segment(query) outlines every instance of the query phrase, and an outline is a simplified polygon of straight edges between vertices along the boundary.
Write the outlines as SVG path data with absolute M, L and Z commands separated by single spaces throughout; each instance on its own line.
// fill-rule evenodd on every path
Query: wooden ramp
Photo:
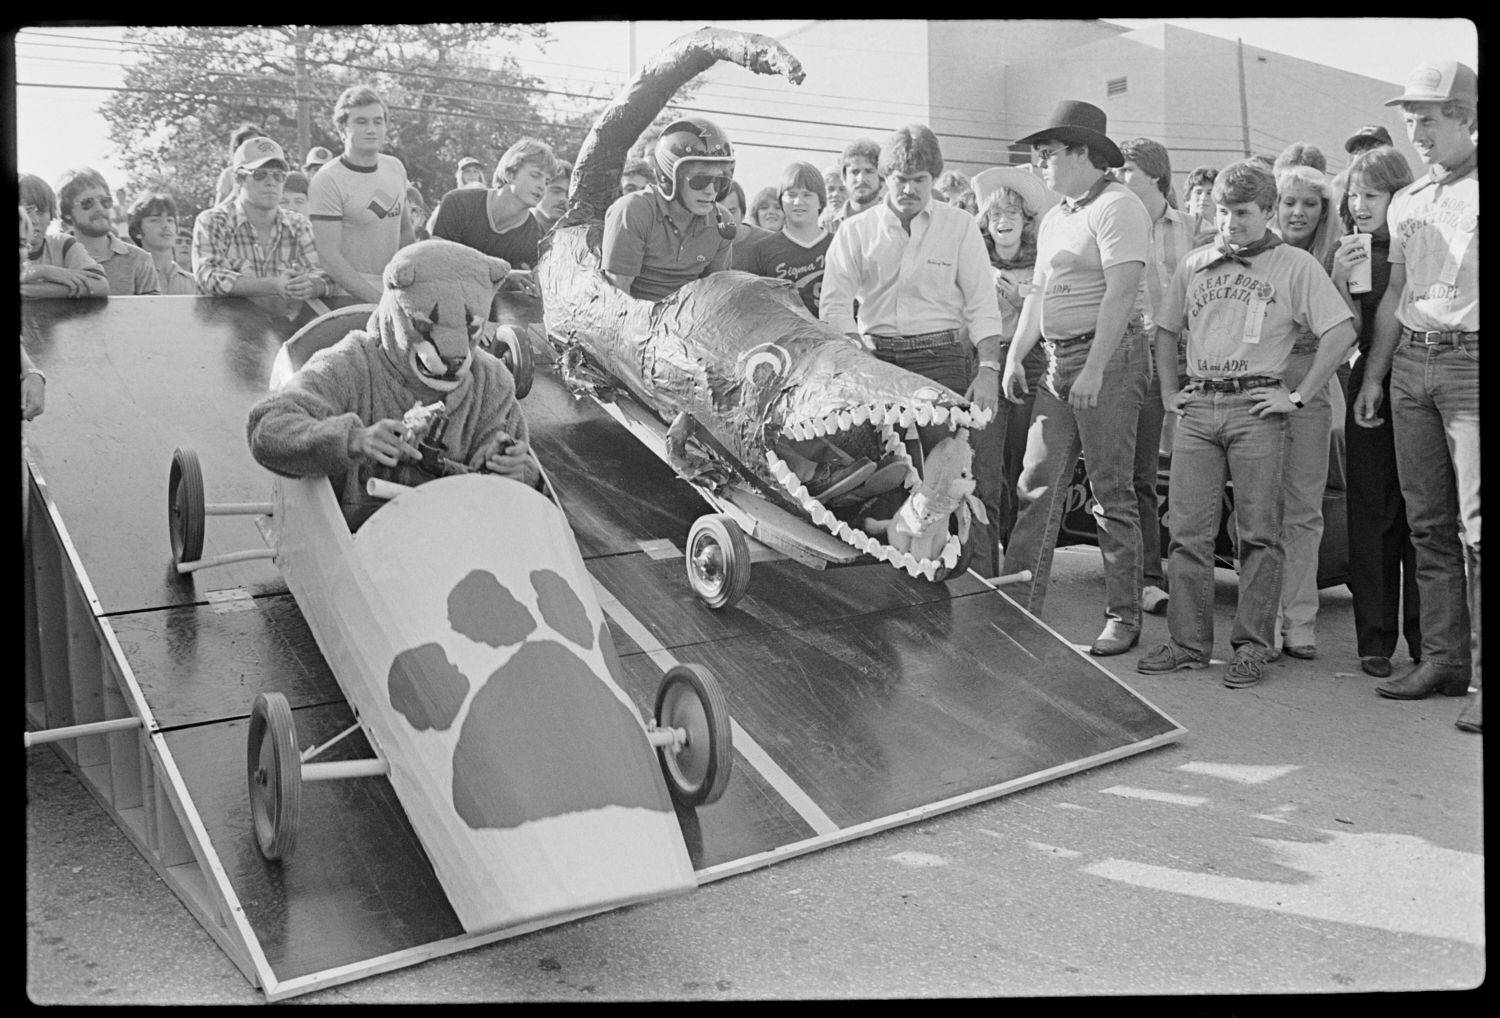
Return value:
M 26 711 L 33 728 L 135 716 L 144 728 L 56 744 L 76 773 L 249 980 L 277 1000 L 598 912 L 601 905 L 481 932 L 468 932 L 387 778 L 318 783 L 308 788 L 296 854 L 284 865 L 266 863 L 255 846 L 243 776 L 249 705 L 261 690 L 287 695 L 303 747 L 323 742 L 352 724 L 352 714 L 282 576 L 268 562 L 247 562 L 180 581 L 171 571 L 165 519 L 167 463 L 178 444 L 198 449 L 210 501 L 266 501 L 271 479 L 251 461 L 244 440 L 245 411 L 264 392 L 273 357 L 284 335 L 249 304 L 221 298 L 145 297 L 114 300 L 29 302 L 23 307 L 25 348 L 49 376 L 48 413 L 27 426 Z M 680 551 L 690 525 L 708 506 L 596 405 L 571 398 L 544 369 L 524 404 L 539 453 L 561 498 L 622 662 L 619 685 L 627 701 L 649 717 L 662 669 L 677 661 L 705 663 L 718 674 L 735 721 L 733 779 L 718 803 L 675 813 L 699 884 L 1056 778 L 1179 739 L 1184 731 L 1022 609 L 972 575 L 934 586 L 879 564 L 818 571 L 789 562 L 757 562 L 746 598 L 720 614 L 702 607 L 688 590 Z M 210 518 L 204 554 L 264 546 L 250 519 Z M 366 758 L 372 749 L 357 733 L 319 759 Z

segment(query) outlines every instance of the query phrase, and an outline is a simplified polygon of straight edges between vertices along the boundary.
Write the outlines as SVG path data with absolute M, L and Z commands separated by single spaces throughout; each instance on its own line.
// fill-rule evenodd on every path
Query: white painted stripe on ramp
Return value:
M 731 729 L 734 748 L 819 836 L 837 832 L 840 828 L 737 722 L 731 718 Z M 643 624 L 595 578 L 594 585 L 602 608 L 653 661 L 665 671 L 681 662 L 663 647 Z
M 1320 830 L 1323 839 L 1312 843 L 1253 838 L 1273 854 L 1273 862 L 1311 876 L 1287 881 L 1267 881 L 1182 870 L 1123 859 L 1109 859 L 1083 867 L 1083 872 L 1136 886 L 1232 904 L 1382 930 L 1450 939 L 1485 946 L 1484 860 L 1481 855 L 1443 848 L 1416 836 L 1388 833 L 1353 833 Z
M 1196 761 L 1192 761 L 1179 766 L 1177 770 L 1205 775 L 1248 785 L 1259 784 L 1274 780 L 1300 768 L 1296 765 L 1244 765 Z
M 1144 789 L 1127 786 L 1113 786 L 1102 790 L 1102 794 L 1110 794 L 1130 798 L 1194 807 L 1201 805 L 1209 800 L 1205 798 L 1149 789 Z

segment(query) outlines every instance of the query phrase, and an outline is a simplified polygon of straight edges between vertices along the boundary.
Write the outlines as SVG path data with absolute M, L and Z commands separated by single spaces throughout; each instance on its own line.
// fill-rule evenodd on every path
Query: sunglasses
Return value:
M 114 200 L 111 196 L 106 195 L 100 197 L 90 196 L 79 199 L 74 203 L 74 207 L 79 210 L 87 212 L 95 208 L 96 204 L 103 209 L 113 208 Z
M 729 188 L 732 178 L 726 175 L 718 174 L 696 174 L 686 178 L 684 182 L 688 188 L 701 191 L 713 187 L 721 193 Z
M 287 177 L 287 171 L 276 169 L 258 168 L 253 171 L 241 171 L 241 176 L 247 176 L 257 182 L 263 182 L 268 177 L 278 183 L 284 183 Z
M 1066 146 L 1061 146 L 1051 149 L 1040 148 L 1033 151 L 1032 160 L 1033 164 L 1039 166 L 1052 161 L 1056 159 L 1059 154 L 1067 151 Z

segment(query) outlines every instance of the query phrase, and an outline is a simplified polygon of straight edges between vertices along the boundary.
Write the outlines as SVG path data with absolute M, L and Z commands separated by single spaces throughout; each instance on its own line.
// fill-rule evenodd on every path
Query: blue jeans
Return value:
M 1342 430 L 1346 407 L 1341 386 L 1332 378 L 1316 393 L 1302 393 L 1306 405 L 1287 416 L 1287 449 L 1284 473 L 1284 498 L 1282 539 L 1285 555 L 1283 583 L 1278 620 L 1279 642 L 1293 646 L 1315 646 L 1319 598 L 1317 579 L 1320 547 L 1324 529 L 1323 498 L 1330 472 L 1330 441 L 1335 425 Z M 1316 346 L 1308 352 L 1291 354 L 1285 374 L 1287 388 L 1296 390 L 1316 356 Z
M 1137 423 L 1133 484 L 1138 510 L 1142 544 L 1142 585 L 1168 589 L 1168 583 L 1163 572 L 1158 492 L 1159 449 L 1165 412 L 1154 377 L 1154 366 L 1148 356 L 1148 380 Z
M 1168 628 L 1172 644 L 1207 661 L 1213 648 L 1215 582 L 1213 552 L 1227 476 L 1234 484 L 1234 516 L 1239 539 L 1239 590 L 1231 643 L 1236 649 L 1248 644 L 1263 660 L 1272 653 L 1282 585 L 1284 557 L 1281 535 L 1287 422 L 1284 415 L 1255 416 L 1249 411 L 1255 400 L 1246 394 L 1197 391 L 1188 398 L 1175 430 L 1170 479 L 1170 516 Z
M 1047 345 L 1049 365 L 1037 394 L 1017 490 L 1019 513 L 1005 556 L 1004 573 L 1031 570 L 1034 576 L 1027 590 L 1027 609 L 1040 613 L 1045 596 L 1058 530 L 1078 455 L 1083 454 L 1098 508 L 1098 541 L 1105 562 L 1106 618 L 1140 626 L 1141 537 L 1138 510 L 1132 483 L 1137 422 L 1146 387 L 1147 341 L 1138 326 L 1127 330 L 1103 371 L 1103 382 L 1095 408 L 1075 411 L 1066 398 L 1088 354 L 1091 342 Z
M 1416 571 L 1421 613 L 1422 661 L 1471 669 L 1474 682 L 1481 681 L 1481 641 L 1479 359 L 1477 336 L 1453 345 L 1428 347 L 1401 340 L 1393 360 L 1390 383 L 1392 421 L 1399 478 L 1416 555 Z

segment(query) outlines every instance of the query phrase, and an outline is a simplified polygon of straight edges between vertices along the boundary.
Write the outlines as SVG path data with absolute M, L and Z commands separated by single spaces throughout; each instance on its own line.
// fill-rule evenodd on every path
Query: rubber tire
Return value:
M 535 367 L 535 356 L 527 327 L 512 325 L 501 325 L 495 334 L 500 346 L 500 358 L 513 375 L 516 399 L 524 399 L 532 387 Z
M 198 561 L 202 556 L 206 515 L 203 479 L 198 458 L 192 448 L 179 448 L 174 451 L 169 473 L 168 494 L 168 512 L 169 538 L 175 564 Z
M 680 727 L 689 729 L 690 744 L 675 753 L 670 746 L 658 748 L 658 755 L 671 797 L 680 805 L 689 808 L 710 804 L 721 798 L 728 784 L 732 768 L 733 754 L 731 720 L 722 688 L 710 670 L 700 664 L 684 663 L 675 666 L 665 674 L 659 686 L 655 706 L 657 725 L 664 728 Z M 706 740 L 707 746 L 699 745 L 697 740 Z
M 276 692 L 258 694 L 253 704 L 247 740 L 247 781 L 254 837 L 261 854 L 269 861 L 287 860 L 294 848 L 300 819 L 302 790 L 301 761 L 291 709 L 284 695 Z M 258 780 L 263 747 L 269 737 L 272 754 L 269 769 L 264 781 Z
M 741 599 L 748 588 L 751 570 L 750 552 L 743 532 L 733 518 L 725 514 L 708 514 L 696 520 L 689 533 L 684 555 L 689 586 L 706 606 L 715 610 L 731 607 Z M 722 558 L 723 577 L 716 585 L 699 576 L 695 563 L 695 553 L 699 546 L 709 541 L 719 547 Z

